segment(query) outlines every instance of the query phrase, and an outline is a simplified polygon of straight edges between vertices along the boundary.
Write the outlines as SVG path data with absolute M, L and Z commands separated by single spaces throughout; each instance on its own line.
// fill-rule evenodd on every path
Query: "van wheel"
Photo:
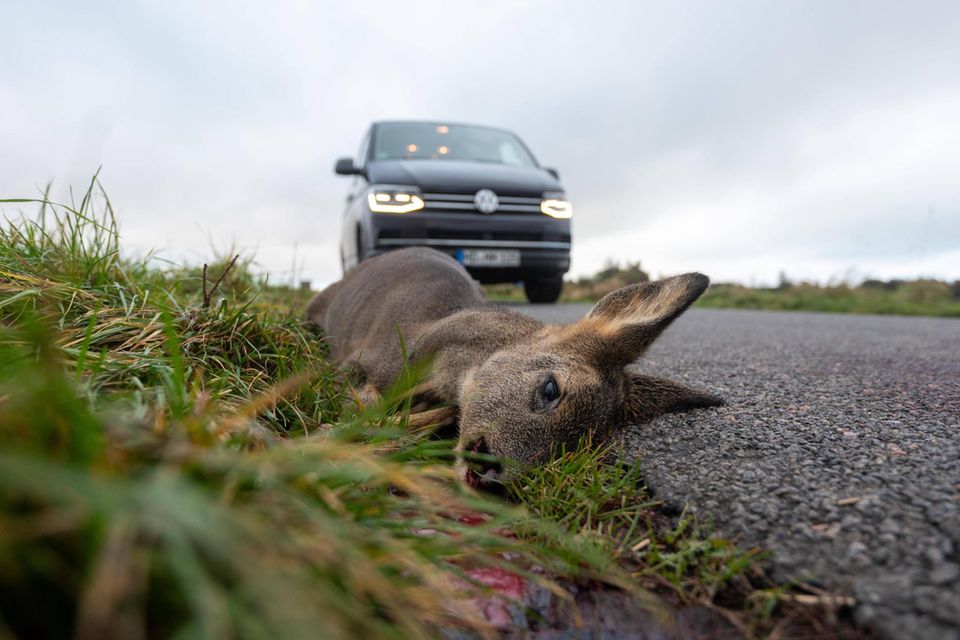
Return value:
M 524 291 L 529 302 L 534 303 L 544 303 L 549 304 L 557 301 L 562 290 L 563 281 L 561 276 L 542 276 L 524 279 Z
M 358 225 L 356 232 L 356 265 L 359 265 L 362 261 L 366 259 L 366 251 L 364 247 L 363 239 L 363 235 L 361 230 Z

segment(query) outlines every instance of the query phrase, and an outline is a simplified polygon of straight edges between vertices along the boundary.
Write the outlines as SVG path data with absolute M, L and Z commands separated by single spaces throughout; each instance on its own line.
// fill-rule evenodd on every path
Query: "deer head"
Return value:
M 521 469 L 544 459 L 560 446 L 573 447 L 587 433 L 605 434 L 622 425 L 646 421 L 662 413 L 723 404 L 720 398 L 671 381 L 638 373 L 631 366 L 664 330 L 705 291 L 710 281 L 702 274 L 692 273 L 653 282 L 626 286 L 603 297 L 583 320 L 568 326 L 541 326 L 526 337 L 492 353 L 484 362 L 467 373 L 459 388 L 460 422 L 459 450 L 492 454 L 506 461 L 502 470 L 494 465 L 460 464 L 469 483 L 476 486 L 508 481 Z

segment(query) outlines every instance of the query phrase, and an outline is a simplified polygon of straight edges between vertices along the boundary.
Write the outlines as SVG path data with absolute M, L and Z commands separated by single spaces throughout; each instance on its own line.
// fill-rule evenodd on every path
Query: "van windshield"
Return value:
M 507 131 L 477 126 L 432 123 L 380 123 L 375 130 L 373 160 L 414 159 L 445 159 L 495 163 L 507 165 L 536 167 L 536 162 L 517 137 Z

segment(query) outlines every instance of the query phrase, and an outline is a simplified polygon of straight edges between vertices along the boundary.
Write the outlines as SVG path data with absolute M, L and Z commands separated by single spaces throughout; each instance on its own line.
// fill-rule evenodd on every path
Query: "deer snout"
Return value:
M 463 450 L 469 456 L 462 459 L 461 473 L 464 481 L 467 485 L 477 489 L 498 492 L 502 490 L 503 486 L 501 479 L 503 468 L 500 460 L 493 455 L 489 448 L 485 437 L 481 436 L 464 445 Z

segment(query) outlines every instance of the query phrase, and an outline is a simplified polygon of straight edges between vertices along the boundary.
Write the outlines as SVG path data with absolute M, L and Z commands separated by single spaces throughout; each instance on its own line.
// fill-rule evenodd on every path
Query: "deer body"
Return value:
M 382 391 L 395 381 L 407 357 L 412 361 L 429 358 L 433 361 L 425 395 L 431 400 L 459 406 L 460 423 L 459 450 L 488 452 L 514 462 L 496 481 L 504 480 L 516 469 L 543 459 L 558 445 L 572 446 L 588 431 L 607 431 L 621 424 L 646 420 L 662 412 L 721 404 L 720 399 L 661 378 L 639 375 L 629 367 L 661 332 L 706 289 L 708 279 L 700 274 L 688 274 L 656 282 L 625 287 L 605 296 L 583 320 L 567 326 L 546 325 L 523 314 L 487 302 L 481 288 L 458 262 L 446 255 L 428 248 L 411 248 L 391 252 L 366 261 L 319 294 L 309 303 L 306 320 L 323 328 L 336 365 L 358 369 L 367 384 Z M 482 476 L 468 469 L 466 479 L 480 480 Z M 482 475 L 483 482 L 494 479 L 492 469 Z

